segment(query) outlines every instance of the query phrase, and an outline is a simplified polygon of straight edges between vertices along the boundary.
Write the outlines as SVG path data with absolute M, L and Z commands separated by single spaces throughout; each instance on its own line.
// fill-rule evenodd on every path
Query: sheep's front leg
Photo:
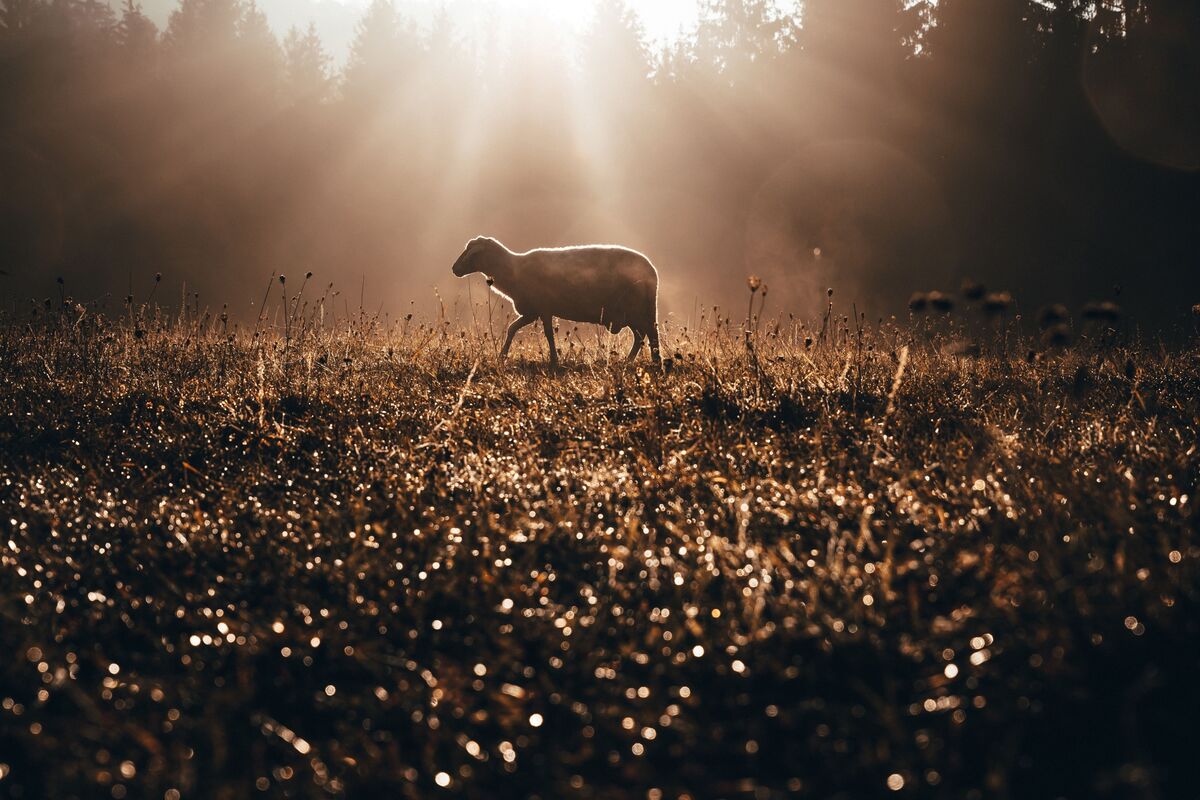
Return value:
M 551 366 L 557 366 L 557 356 L 554 338 L 554 334 L 552 320 L 553 316 L 546 316 L 542 318 L 544 330 L 549 346 L 549 354 Z
M 537 317 L 533 315 L 523 315 L 510 324 L 504 344 L 499 355 L 503 358 L 507 356 L 516 333 L 522 328 L 536 321 Z

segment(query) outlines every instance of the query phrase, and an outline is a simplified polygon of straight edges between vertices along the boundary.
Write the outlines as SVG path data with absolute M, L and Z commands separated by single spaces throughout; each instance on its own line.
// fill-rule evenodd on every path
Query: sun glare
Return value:
M 533 14 L 575 34 L 584 32 L 593 18 L 598 0 L 460 0 L 447 8 L 459 13 L 476 17 L 484 21 Z M 649 40 L 654 43 L 668 42 L 679 38 L 695 25 L 699 12 L 698 0 L 629 0 L 627 4 L 639 17 Z

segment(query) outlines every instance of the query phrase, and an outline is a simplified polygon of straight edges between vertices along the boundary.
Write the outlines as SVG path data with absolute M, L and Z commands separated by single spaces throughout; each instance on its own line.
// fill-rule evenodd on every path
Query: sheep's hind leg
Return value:
M 627 360 L 634 361 L 642 349 L 644 343 L 645 337 L 641 332 L 634 330 L 633 333 L 634 338 L 631 350 L 630 351 L 627 356 Z
M 652 359 L 656 362 L 661 363 L 661 359 L 659 337 L 657 325 L 651 327 L 649 334 L 648 333 Z
M 542 318 L 544 330 L 549 346 L 549 353 L 550 365 L 554 368 L 558 363 L 556 348 L 554 338 L 554 333 L 552 320 L 552 316 L 546 316 Z
M 503 358 L 507 356 L 516 333 L 522 328 L 536 321 L 538 317 L 531 315 L 523 315 L 511 323 L 507 331 L 506 339 L 500 353 L 500 357 Z

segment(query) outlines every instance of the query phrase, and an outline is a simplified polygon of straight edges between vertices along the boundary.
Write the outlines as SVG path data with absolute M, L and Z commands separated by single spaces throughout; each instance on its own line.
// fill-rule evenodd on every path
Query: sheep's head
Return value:
M 452 267 L 452 271 L 455 276 L 462 277 L 478 272 L 486 271 L 490 255 L 503 248 L 498 241 L 489 237 L 480 236 L 468 242 L 464 250 Z

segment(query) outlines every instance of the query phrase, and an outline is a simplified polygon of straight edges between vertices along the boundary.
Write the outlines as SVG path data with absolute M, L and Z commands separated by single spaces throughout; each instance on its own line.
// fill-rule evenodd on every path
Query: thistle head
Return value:
M 1005 313 L 1013 304 L 1013 300 L 1011 294 L 1006 291 L 988 293 L 984 298 L 983 303 L 984 311 L 990 315 L 997 315 Z
M 986 291 L 984 285 L 972 279 L 963 279 L 961 286 L 961 292 L 964 298 L 972 302 L 980 300 L 984 296 Z
M 1121 310 L 1118 305 L 1110 301 L 1102 301 L 1104 302 L 1089 303 L 1084 306 L 1082 312 L 1082 316 L 1086 319 L 1096 321 L 1115 322 L 1119 320 L 1121 316 Z
M 937 311 L 944 313 L 950 312 L 953 308 L 954 302 L 950 296 L 936 290 L 928 293 L 927 300 L 930 306 Z
M 1039 325 L 1043 330 L 1047 330 L 1057 325 L 1065 323 L 1069 320 L 1069 313 L 1066 307 L 1061 304 L 1051 304 L 1040 309 L 1038 317 Z

